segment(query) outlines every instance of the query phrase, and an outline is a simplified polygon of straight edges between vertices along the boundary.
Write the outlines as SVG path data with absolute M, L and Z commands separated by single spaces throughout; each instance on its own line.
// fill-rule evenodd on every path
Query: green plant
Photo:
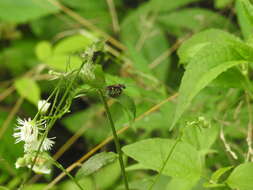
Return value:
M 249 0 L 218 0 L 212 1 L 188 0 L 166 1 L 162 0 L 136 1 L 110 0 L 71 0 L 53 0 L 39 1 L 25 0 L 21 2 L 2 0 L 0 4 L 0 139 L 0 189 L 46 190 L 50 189 L 121 190 L 125 189 L 148 190 L 208 190 L 253 190 L 253 147 L 252 100 L 253 96 L 252 77 L 253 48 L 252 41 L 253 15 L 253 2 Z

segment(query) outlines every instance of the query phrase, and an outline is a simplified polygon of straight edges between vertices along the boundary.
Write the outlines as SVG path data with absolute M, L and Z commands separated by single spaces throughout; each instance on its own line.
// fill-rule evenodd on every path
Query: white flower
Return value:
M 24 151 L 27 153 L 31 152 L 36 151 L 39 149 L 39 146 L 41 142 L 41 140 L 39 140 L 29 143 L 25 143 L 24 146 Z M 41 152 L 46 151 L 52 150 L 51 149 L 55 143 L 52 139 L 56 138 L 54 137 L 50 138 L 45 138 L 42 145 L 40 149 Z
M 14 132 L 13 136 L 16 138 L 16 142 L 14 143 L 18 143 L 22 141 L 23 141 L 27 143 L 30 143 L 34 141 L 37 141 L 37 139 L 39 131 L 38 126 L 37 127 L 36 122 L 32 121 L 31 118 L 28 118 L 28 120 L 25 119 L 23 120 L 19 118 L 17 120 L 18 124 L 16 128 L 14 130 L 19 132 Z
M 38 103 L 38 108 L 39 112 L 44 113 L 46 113 L 51 104 L 45 100 L 39 100 Z
M 45 138 L 45 140 L 44 141 L 41 149 L 45 151 L 47 151 L 51 150 L 51 149 L 55 143 L 52 139 L 56 138 L 54 137 L 52 138 Z

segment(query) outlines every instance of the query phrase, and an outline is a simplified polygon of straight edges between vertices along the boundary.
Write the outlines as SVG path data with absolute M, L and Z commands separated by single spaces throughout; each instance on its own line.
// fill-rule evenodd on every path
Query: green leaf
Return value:
M 78 51 L 83 50 L 90 45 L 96 40 L 96 37 L 90 33 L 85 31 L 83 31 L 84 33 L 84 35 L 75 35 L 68 37 L 65 38 L 56 44 L 54 48 L 54 52 L 55 54 L 59 54 L 74 53 Z
M 251 162 L 247 163 L 245 163 L 241 164 L 235 168 L 226 181 L 229 186 L 234 189 L 247 190 L 252 190 L 253 188 L 253 163 Z
M 162 139 L 158 138 L 148 139 L 140 141 L 130 145 L 124 146 L 122 150 L 127 155 L 131 157 L 137 161 L 142 165 L 153 170 L 159 171 L 163 165 L 171 149 L 175 143 L 175 140 Z M 188 144 L 187 143 L 179 142 L 176 146 L 162 173 L 162 174 L 177 178 L 181 178 L 185 179 L 194 180 L 199 179 L 201 172 L 201 161 L 200 156 L 196 149 Z
M 182 179 L 172 178 L 169 182 L 169 183 L 166 188 L 166 190 L 191 190 L 193 187 L 197 183 L 198 179 L 194 180 L 188 180 Z
M 4 21 L 19 23 L 23 23 L 32 20 L 36 19 L 40 17 L 45 16 L 49 14 L 55 13 L 59 11 L 59 8 L 54 5 L 48 1 L 40 0 L 24 0 L 20 1 L 14 0 L 1 0 L 0 3 L 0 19 Z
M 248 39 L 251 35 L 252 37 L 253 25 L 253 7 L 251 3 L 247 0 L 237 0 L 236 2 L 236 6 L 237 16 L 242 33 L 245 39 Z
M 239 53 L 235 49 L 223 44 L 217 43 L 211 43 L 205 46 L 205 48 L 197 53 L 187 66 L 183 77 L 180 85 L 178 101 L 173 122 L 171 128 L 173 128 L 176 123 L 189 106 L 193 98 L 204 88 L 217 77 L 222 73 L 230 68 L 240 64 L 247 63 Z
M 195 33 L 207 28 L 218 28 L 223 29 L 226 25 L 228 30 L 235 30 L 235 26 L 225 17 L 215 12 L 211 11 L 207 9 L 197 8 L 185 8 L 187 9 L 176 10 L 176 11 L 165 14 L 160 15 L 158 18 L 159 23 L 161 23 L 163 28 L 170 33 L 175 35 L 177 36 L 181 36 L 186 34 L 190 32 Z
M 24 77 L 23 78 L 17 79 L 14 84 L 15 84 L 16 89 L 19 94 L 26 99 L 32 103 L 37 106 L 37 104 L 40 99 L 40 89 L 38 85 L 33 79 Z
M 200 129 L 196 126 L 192 126 L 194 127 L 186 127 L 183 134 L 182 139 L 183 142 L 186 142 L 192 145 L 204 155 L 209 152 L 212 145 L 213 145 L 217 137 L 218 133 L 218 128 L 217 126 L 213 126 L 209 128 L 202 128 Z
M 229 33 L 216 29 L 209 29 L 194 35 L 189 39 L 184 42 L 180 47 L 177 52 L 180 59 L 180 63 L 188 63 L 195 56 L 198 51 L 202 50 L 202 48 L 207 48 L 206 46 L 210 44 L 211 43 L 222 43 L 222 44 L 231 46 L 236 47 L 237 51 L 241 51 L 240 48 L 242 49 L 246 49 L 248 52 L 251 49 L 245 44 L 237 37 Z
M 69 67 L 71 70 L 75 69 L 80 68 L 80 67 L 82 63 L 82 59 L 77 56 L 72 56 L 65 54 L 54 54 L 46 60 L 45 61 L 46 64 L 51 68 L 55 70 L 62 71 L 66 71 Z
M 39 60 L 43 61 L 50 57 L 52 53 L 52 47 L 51 43 L 50 43 L 47 41 L 42 41 L 38 43 L 35 49 L 35 52 Z
M 79 170 L 77 174 L 77 177 L 80 178 L 84 176 L 87 176 L 92 174 L 100 169 L 105 166 L 113 162 L 117 159 L 117 154 L 116 154 L 112 152 L 102 152 L 95 155 L 86 161 Z
M 229 167 L 220 168 L 213 173 L 210 180 L 215 183 L 218 183 L 221 176 L 226 173 L 234 167 L 235 166 L 227 166 Z
M 123 93 L 124 94 L 122 94 L 118 97 L 117 98 L 117 99 L 120 104 L 124 109 L 129 117 L 130 122 L 133 122 L 136 116 L 136 109 L 135 104 L 133 99 L 127 95 Z
M 131 190 L 148 190 L 153 183 L 154 180 L 156 180 L 156 184 L 152 187 L 152 190 L 164 190 L 168 183 L 170 179 L 168 176 L 166 176 L 160 175 L 162 176 L 156 176 L 148 177 L 142 176 L 142 178 L 137 180 L 131 181 L 129 182 L 129 186 Z M 116 190 L 125 190 L 125 189 L 124 185 L 122 185 L 115 189 Z M 159 178 L 156 178 L 157 177 Z

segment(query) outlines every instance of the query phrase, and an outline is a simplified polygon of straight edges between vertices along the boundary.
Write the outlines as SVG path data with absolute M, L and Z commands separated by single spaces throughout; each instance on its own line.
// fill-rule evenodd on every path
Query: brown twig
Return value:
M 113 0 L 107 0 L 107 2 L 109 10 L 112 20 L 112 24 L 114 32 L 117 33 L 120 31 L 120 27 L 119 25 L 118 18 L 114 2 Z
M 252 109 L 250 103 L 249 96 L 246 91 L 245 96 L 246 94 L 246 100 L 248 111 L 248 118 L 249 116 L 248 126 L 247 139 L 246 139 L 248 146 L 248 150 L 246 158 L 246 161 L 253 161 L 253 157 L 251 156 L 253 156 L 252 141 L 252 134 L 253 130 L 252 121 Z

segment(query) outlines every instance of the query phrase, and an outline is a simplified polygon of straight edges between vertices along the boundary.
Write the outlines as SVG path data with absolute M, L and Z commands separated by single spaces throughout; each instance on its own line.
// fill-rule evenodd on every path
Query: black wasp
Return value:
M 124 89 L 127 87 L 123 84 L 113 84 L 115 85 L 110 85 L 106 87 L 107 92 L 108 96 L 115 98 L 116 97 L 120 96 L 122 93 L 123 89 Z

